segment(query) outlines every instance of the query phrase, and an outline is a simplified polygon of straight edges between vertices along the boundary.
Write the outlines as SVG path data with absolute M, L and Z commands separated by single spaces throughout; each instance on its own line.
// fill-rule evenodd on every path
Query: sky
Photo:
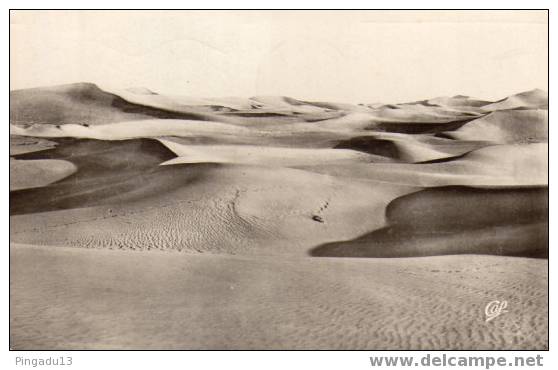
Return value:
M 460 94 L 492 100 L 535 88 L 547 89 L 548 71 L 548 25 L 546 11 L 10 11 L 10 90 L 77 82 L 92 82 L 107 88 L 145 87 L 162 94 L 204 97 L 283 95 L 301 99 L 358 103 L 393 103 Z

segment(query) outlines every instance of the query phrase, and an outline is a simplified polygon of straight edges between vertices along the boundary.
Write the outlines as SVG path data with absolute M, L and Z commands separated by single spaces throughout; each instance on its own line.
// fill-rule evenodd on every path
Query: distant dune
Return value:
M 10 124 L 26 126 L 37 124 L 61 125 L 66 124 L 89 125 L 154 118 L 165 119 L 196 119 L 209 120 L 207 116 L 193 112 L 182 112 L 168 109 L 137 104 L 128 101 L 119 96 L 103 91 L 94 84 L 86 83 L 80 83 L 46 88 L 39 88 L 10 91 Z
M 467 96 L 459 95 L 451 97 L 441 97 L 430 99 L 426 102 L 431 105 L 435 105 L 445 107 L 468 108 L 472 107 L 477 108 L 486 106 L 492 103 L 488 101 L 475 99 Z
M 451 138 L 463 140 L 481 140 L 499 143 L 517 143 L 544 142 L 548 141 L 548 110 L 534 109 L 532 110 L 502 110 L 491 113 L 483 117 L 470 122 L 455 131 L 446 133 Z
M 376 163 L 372 166 L 367 164 L 355 163 L 341 165 L 331 164 L 326 166 L 317 164 L 299 167 L 305 170 L 329 175 L 387 182 L 412 186 L 431 187 L 453 185 L 480 186 L 548 186 L 548 146 L 545 142 L 537 144 L 493 145 L 469 152 L 463 155 L 418 163 L 411 164 L 403 163 Z
M 88 127 L 83 125 L 67 124 L 58 127 L 50 125 L 35 125 L 28 128 L 24 128 L 16 126 L 11 126 L 10 134 L 18 135 L 51 138 L 64 137 L 83 138 L 105 140 L 118 140 L 148 137 L 154 137 L 175 135 L 180 136 L 217 135 L 234 135 L 251 134 L 249 130 L 243 127 L 229 124 L 211 121 L 186 120 L 168 119 L 160 120 L 144 119 L 146 120 L 121 122 L 110 124 L 105 124 Z
M 510 109 L 548 109 L 548 93 L 540 89 L 536 89 L 530 91 L 524 92 L 510 96 L 491 104 L 482 106 L 485 111 L 492 111 Z
M 353 137 L 349 139 L 340 141 L 334 148 L 350 149 L 381 156 L 408 163 L 416 163 L 455 157 L 489 145 L 482 142 L 465 140 L 457 142 L 456 141 L 424 135 L 409 135 L 393 133 L 375 133 L 366 135 Z
M 537 89 L 492 102 L 462 95 L 432 98 L 402 104 L 317 102 L 279 96 L 205 98 L 163 95 L 146 88 L 110 90 L 87 83 L 10 91 L 10 133 L 11 349 L 511 349 L 548 349 L 548 95 Z M 486 324 L 483 307 L 493 299 L 507 300 L 514 309 Z

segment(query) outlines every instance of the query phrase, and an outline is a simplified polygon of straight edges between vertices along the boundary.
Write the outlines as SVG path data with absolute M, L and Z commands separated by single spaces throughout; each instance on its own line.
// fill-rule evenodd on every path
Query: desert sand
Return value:
M 16 348 L 83 349 L 321 349 L 325 348 L 346 349 L 456 349 L 545 348 L 547 344 L 547 287 L 546 282 L 547 260 L 489 256 L 443 256 L 423 258 L 369 259 L 290 258 L 233 256 L 228 254 L 197 254 L 181 255 L 153 252 L 147 253 L 16 245 L 12 246 L 11 346 Z M 508 300 L 511 311 L 500 319 L 485 323 L 483 316 L 484 306 L 495 297 Z
M 18 349 L 548 349 L 548 97 L 544 91 L 532 90 L 491 102 L 460 95 L 399 104 L 359 104 L 308 101 L 274 96 L 207 98 L 164 96 L 143 87 L 110 91 L 89 83 L 11 91 L 10 126 L 11 348 Z M 484 306 L 494 300 L 508 300 L 508 313 L 485 323 Z

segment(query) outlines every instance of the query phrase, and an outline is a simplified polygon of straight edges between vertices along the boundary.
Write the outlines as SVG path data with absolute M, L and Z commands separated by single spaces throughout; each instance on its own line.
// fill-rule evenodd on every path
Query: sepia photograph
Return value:
M 549 10 L 9 10 L 9 349 L 14 351 L 129 350 L 364 350 L 368 351 L 417 350 L 549 350 Z

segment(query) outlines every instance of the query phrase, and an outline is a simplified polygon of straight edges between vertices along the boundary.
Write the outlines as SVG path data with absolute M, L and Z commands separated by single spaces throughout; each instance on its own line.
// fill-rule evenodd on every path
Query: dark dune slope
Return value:
M 38 88 L 10 91 L 10 123 L 18 125 L 47 124 L 81 124 L 86 125 L 103 124 L 126 121 L 156 118 L 167 119 L 184 119 L 211 120 L 208 116 L 199 113 L 179 112 L 131 103 L 121 97 L 104 91 L 92 83 L 77 83 L 45 88 Z
M 77 168 L 76 173 L 60 181 L 41 188 L 14 191 L 10 193 L 10 214 L 20 214 L 81 207 L 98 204 L 109 199 L 116 201 L 133 196 L 138 198 L 142 194 L 140 190 L 150 191 L 150 180 L 171 187 L 178 181 L 185 179 L 178 176 L 174 177 L 172 168 L 160 167 L 161 163 L 177 156 L 157 140 L 149 139 L 138 139 L 118 141 L 109 141 L 82 139 L 56 139 L 58 146 L 53 149 L 14 156 L 18 159 L 61 159 L 73 163 Z M 157 174 L 165 178 L 165 182 L 156 178 Z M 191 176 L 186 172 L 185 177 Z
M 10 215 L 19 215 L 96 206 L 107 205 L 116 205 L 128 202 L 140 201 L 147 198 L 173 191 L 203 178 L 205 170 L 209 167 L 218 167 L 218 164 L 183 164 L 185 165 L 162 166 L 150 170 L 115 173 L 109 176 L 95 178 L 90 181 L 72 181 L 70 177 L 61 182 L 52 184 L 41 188 L 26 189 L 10 192 Z
M 383 135 L 369 135 L 365 136 L 356 136 L 343 140 L 338 141 L 333 148 L 340 149 L 349 149 L 385 157 L 402 161 L 417 162 L 423 162 L 431 159 L 421 159 L 422 156 L 437 158 L 434 153 L 429 154 L 428 151 L 438 151 L 440 158 L 456 157 L 488 145 L 486 142 L 462 140 L 445 139 L 427 135 L 417 135 L 412 138 L 408 136 L 398 136 L 394 137 Z
M 25 153 L 34 152 L 52 148 L 57 144 L 52 141 L 42 138 L 35 137 L 14 135 L 10 134 L 9 140 L 10 156 L 13 156 Z
M 377 123 L 370 127 L 370 130 L 378 130 L 396 133 L 413 134 L 435 134 L 444 132 L 457 130 L 467 123 L 479 117 L 473 117 L 471 118 L 456 118 L 455 120 L 448 122 L 408 122 L 382 121 Z
M 335 149 L 347 149 L 356 150 L 370 154 L 378 155 L 386 157 L 400 159 L 400 151 L 397 145 L 391 140 L 382 139 L 371 136 L 357 136 L 359 137 L 354 137 L 347 140 L 343 140 L 334 146 Z
M 537 257 L 548 257 L 548 187 L 502 188 L 472 188 L 460 186 L 453 186 L 427 189 L 398 198 L 391 202 L 386 210 L 387 227 L 377 230 L 353 240 L 325 244 L 310 251 L 313 256 L 362 257 L 405 257 L 453 254 L 483 254 Z
M 91 139 L 59 138 L 50 139 L 58 144 L 55 148 L 38 152 L 26 153 L 12 156 L 16 159 L 24 160 L 29 159 L 60 159 L 70 161 L 78 167 L 78 172 L 74 177 L 84 178 L 99 177 L 107 173 L 147 169 L 158 165 L 163 162 L 176 157 L 173 152 L 157 140 L 144 138 L 124 140 L 110 141 Z

